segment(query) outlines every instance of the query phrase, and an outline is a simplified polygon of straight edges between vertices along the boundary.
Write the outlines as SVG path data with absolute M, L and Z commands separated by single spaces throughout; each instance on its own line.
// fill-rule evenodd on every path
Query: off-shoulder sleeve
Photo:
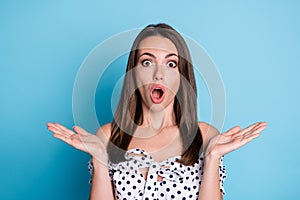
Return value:
M 94 170 L 93 164 L 91 158 L 88 162 L 88 170 L 91 176 L 89 180 L 89 184 L 93 183 L 92 182 L 92 178 Z
M 226 171 L 225 167 L 223 163 L 223 160 L 224 156 L 222 156 L 220 162 L 219 168 L 219 172 L 220 178 L 219 176 L 220 184 L 220 191 L 224 194 L 225 194 L 224 183 L 224 182 L 226 178 Z

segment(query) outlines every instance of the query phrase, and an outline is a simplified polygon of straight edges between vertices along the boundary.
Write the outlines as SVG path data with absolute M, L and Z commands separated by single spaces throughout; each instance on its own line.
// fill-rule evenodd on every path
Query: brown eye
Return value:
M 168 66 L 172 68 L 175 68 L 177 65 L 177 63 L 173 61 L 171 61 L 167 63 Z
M 148 67 L 152 65 L 152 62 L 149 60 L 144 60 L 143 62 L 142 60 L 142 64 L 144 67 Z

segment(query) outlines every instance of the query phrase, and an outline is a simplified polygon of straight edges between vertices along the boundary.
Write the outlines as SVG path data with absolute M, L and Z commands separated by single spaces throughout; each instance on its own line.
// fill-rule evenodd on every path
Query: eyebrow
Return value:
M 142 55 L 147 55 L 156 59 L 156 56 L 148 52 L 146 52 L 142 54 L 138 57 L 144 56 Z M 174 53 L 169 53 L 171 54 L 168 54 L 164 57 L 166 58 L 170 58 L 168 57 L 174 56 L 178 57 L 178 55 Z

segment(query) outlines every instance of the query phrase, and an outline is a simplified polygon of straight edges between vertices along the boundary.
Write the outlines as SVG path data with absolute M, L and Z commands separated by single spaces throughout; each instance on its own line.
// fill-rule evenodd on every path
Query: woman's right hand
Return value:
M 69 129 L 60 124 L 56 123 L 47 123 L 48 129 L 49 130 L 54 133 L 53 135 L 54 137 L 59 139 L 72 146 L 75 148 L 90 154 L 94 158 L 98 161 L 102 163 L 107 163 L 107 159 L 108 159 L 106 148 L 104 144 L 103 137 L 102 139 L 96 135 L 92 134 L 89 133 L 80 127 L 78 126 L 74 126 L 72 131 Z

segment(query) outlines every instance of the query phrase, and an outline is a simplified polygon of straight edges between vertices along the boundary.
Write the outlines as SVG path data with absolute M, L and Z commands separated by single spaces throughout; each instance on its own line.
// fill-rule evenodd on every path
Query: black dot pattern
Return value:
M 187 199 L 194 200 L 198 199 L 200 185 L 203 172 L 203 168 L 204 158 L 202 154 L 196 163 L 191 166 L 186 166 L 177 162 L 180 158 L 180 156 L 176 156 L 159 163 L 154 161 L 152 157 L 146 152 L 140 149 L 132 149 L 127 151 L 125 155 L 126 161 L 115 164 L 116 163 L 109 162 L 109 174 L 114 186 L 115 198 L 125 200 L 125 199 L 142 200 L 147 199 L 151 200 L 174 199 Z M 220 190 L 225 195 L 223 184 L 226 177 L 226 171 L 223 162 L 223 158 L 222 156 L 219 168 Z M 88 168 L 91 175 L 93 174 L 93 166 L 91 160 L 88 163 Z M 143 176 L 140 169 L 147 168 L 148 170 L 146 180 Z M 158 176 L 162 177 L 162 181 L 158 181 Z

